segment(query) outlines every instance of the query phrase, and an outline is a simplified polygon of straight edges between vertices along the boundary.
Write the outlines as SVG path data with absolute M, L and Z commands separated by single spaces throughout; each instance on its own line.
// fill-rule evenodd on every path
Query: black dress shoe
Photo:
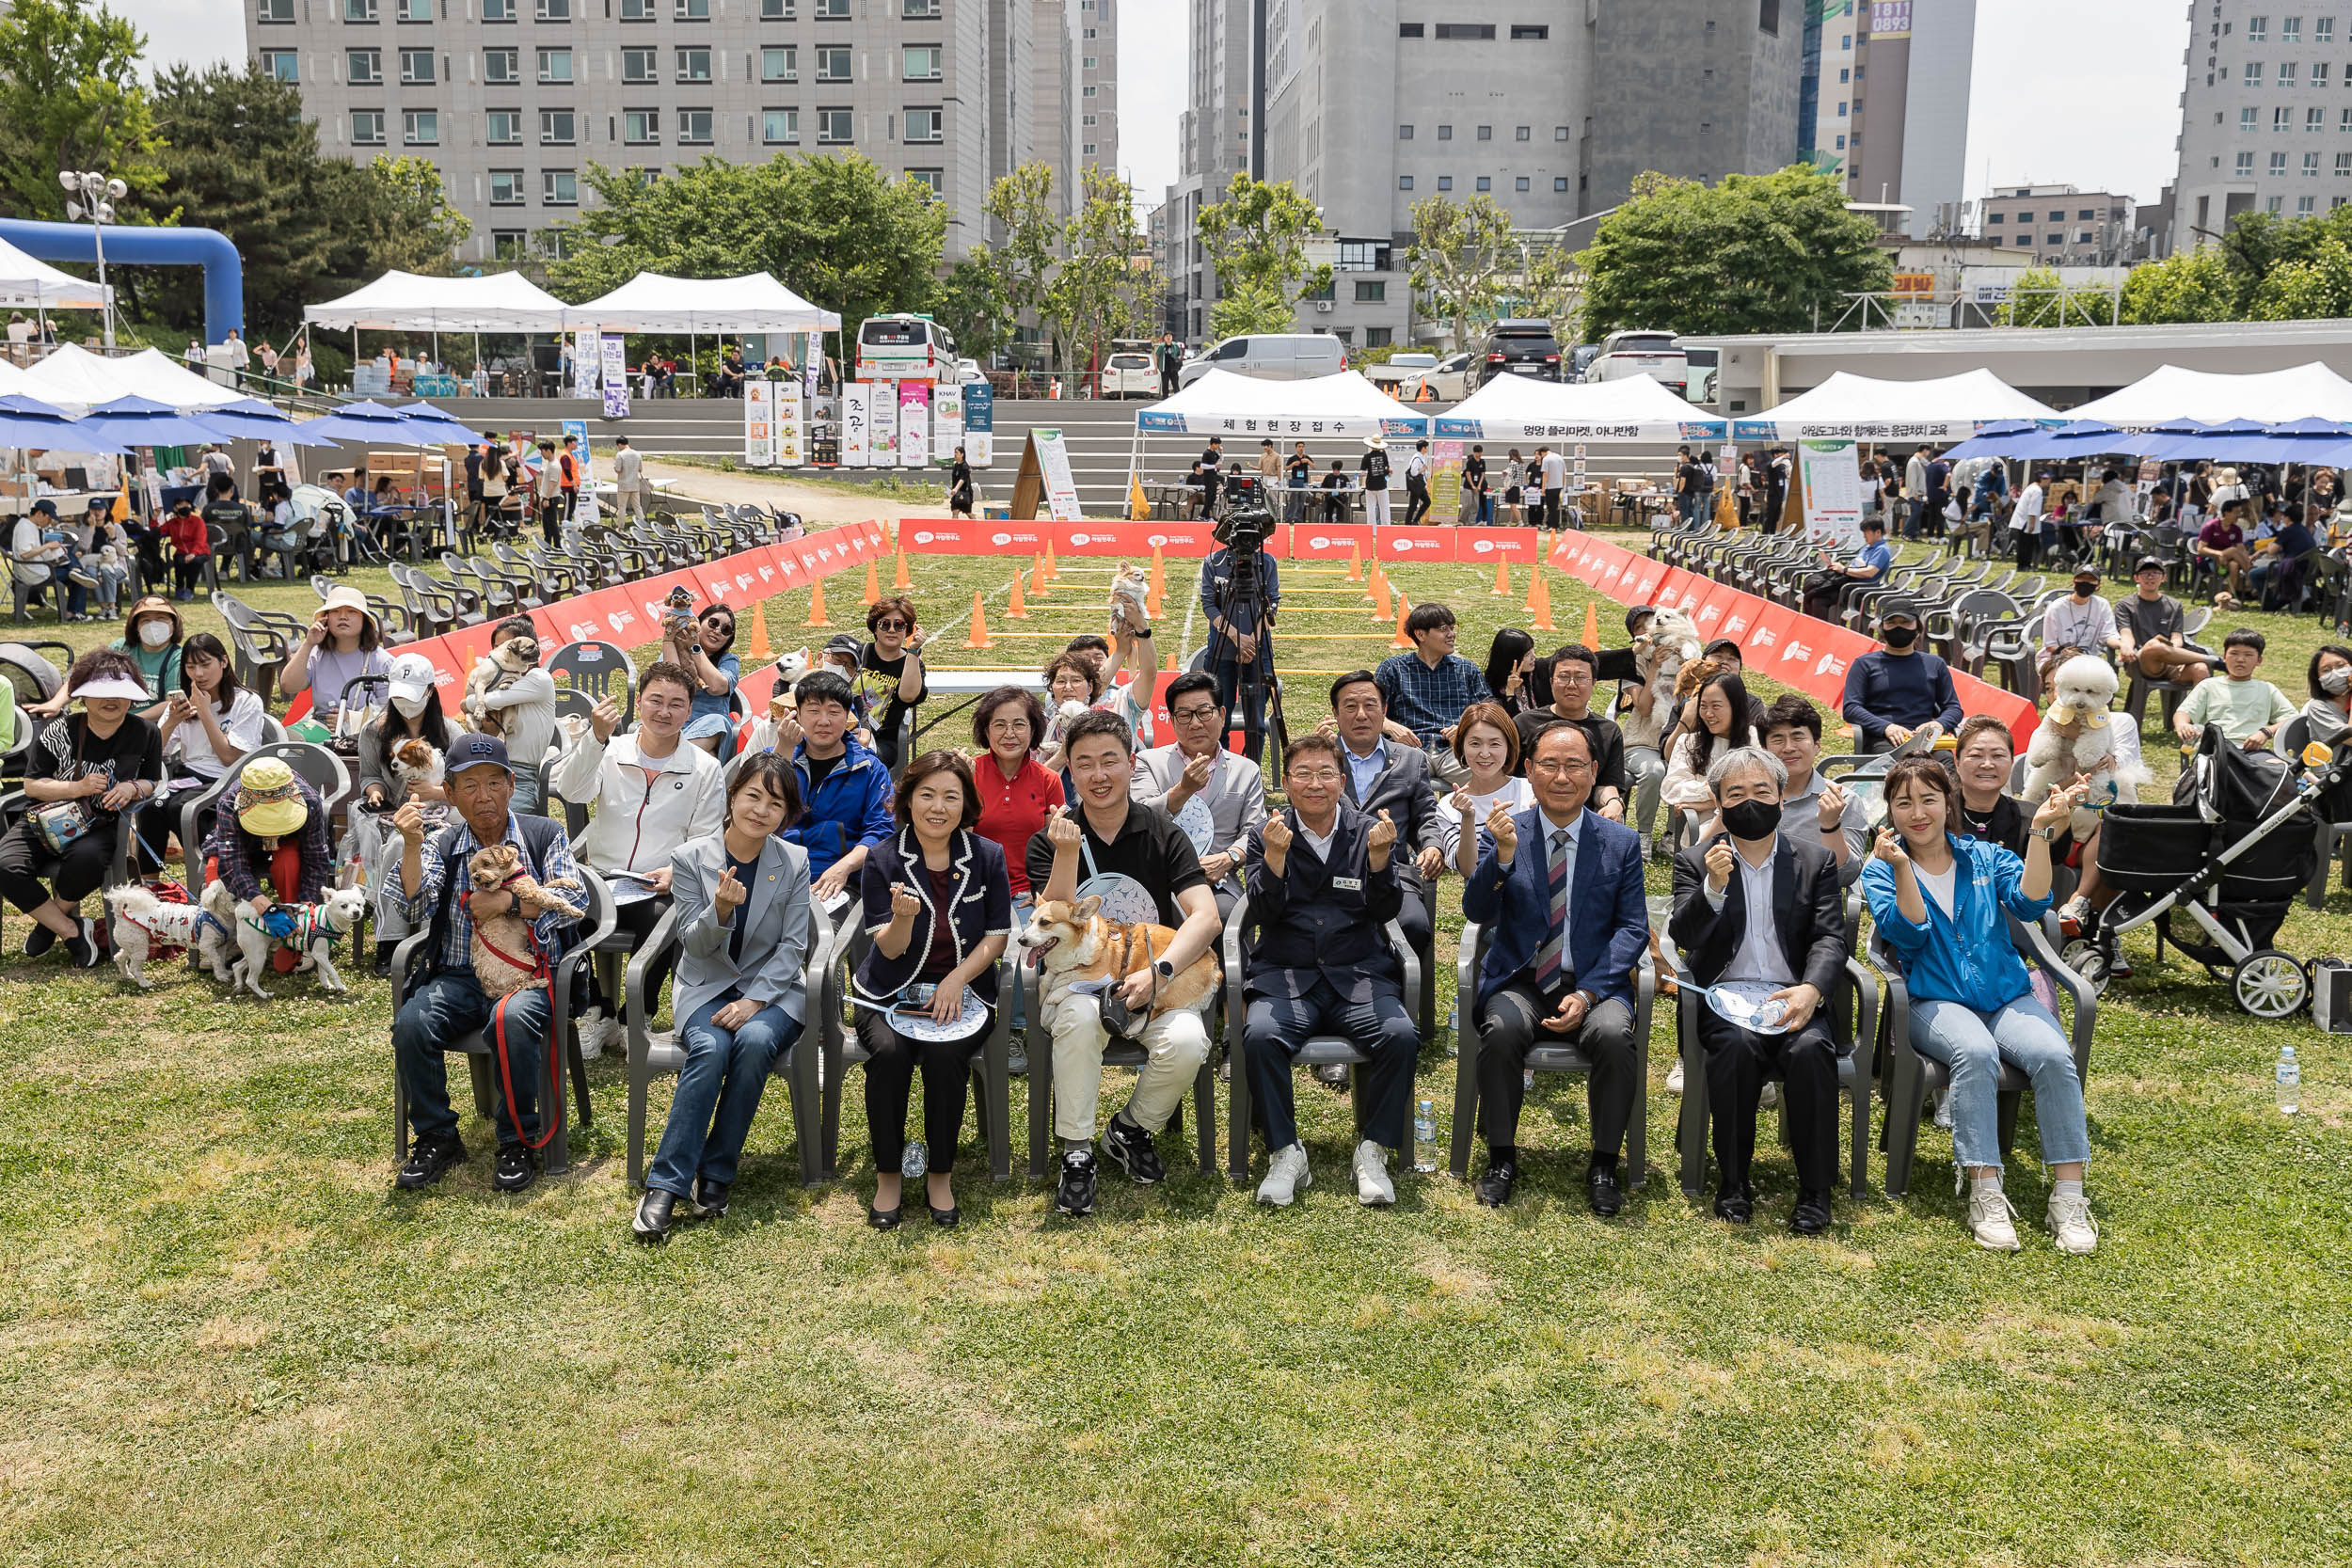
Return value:
M 901 1222 L 901 1209 L 894 1207 L 891 1211 L 880 1211 L 869 1204 L 866 1216 L 866 1224 L 872 1228 L 882 1232 L 898 1228 Z
M 1602 1217 L 1613 1217 L 1622 1210 L 1623 1198 L 1615 1169 L 1596 1164 L 1589 1169 L 1587 1177 L 1588 1200 L 1594 1214 Z
M 518 1144 L 501 1148 L 497 1152 L 492 1180 L 494 1189 L 502 1193 L 518 1193 L 528 1188 L 535 1180 L 536 1170 L 529 1150 Z
M 711 1181 L 707 1179 L 698 1179 L 697 1185 L 696 1206 L 702 1217 L 711 1219 L 723 1217 L 727 1212 L 731 1191 L 731 1183 Z
M 1486 1206 L 1501 1208 L 1510 1201 L 1518 1174 L 1515 1159 L 1490 1163 L 1488 1168 L 1477 1180 L 1474 1191 L 1477 1201 Z
M 945 1209 L 930 1206 L 927 1201 L 930 1216 L 935 1227 L 945 1228 L 956 1228 L 960 1224 L 960 1208 L 952 1205 Z
M 1827 1231 L 1831 1223 L 1831 1194 L 1826 1190 L 1801 1190 L 1789 1222 L 1790 1231 L 1801 1235 L 1818 1235 Z
M 467 1152 L 461 1142 L 453 1139 L 442 1143 L 417 1142 L 396 1175 L 396 1187 L 405 1190 L 419 1190 L 437 1182 L 450 1168 L 466 1161 Z
M 665 1190 L 649 1188 L 642 1196 L 633 1220 L 633 1234 L 638 1241 L 649 1243 L 664 1242 L 668 1239 L 676 1199 L 675 1195 Z
M 1720 1190 L 1714 1200 L 1713 1211 L 1716 1217 L 1734 1224 L 1745 1225 L 1752 1222 L 1754 1210 L 1753 1191 L 1745 1181 L 1730 1184 Z

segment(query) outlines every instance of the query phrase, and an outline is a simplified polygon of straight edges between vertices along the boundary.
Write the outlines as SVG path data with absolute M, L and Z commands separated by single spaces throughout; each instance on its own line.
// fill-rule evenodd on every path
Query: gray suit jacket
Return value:
M 765 843 L 749 893 L 746 932 L 740 964 L 729 956 L 731 928 L 717 918 L 713 891 L 727 863 L 723 833 L 686 841 L 672 857 L 672 889 L 680 944 L 672 1012 L 681 1025 L 700 1007 L 731 989 L 762 1006 L 780 1005 L 797 1022 L 806 1015 L 803 978 L 811 934 L 811 900 L 806 851 L 773 836 Z
M 1246 757 L 1219 749 L 1218 765 L 1200 796 L 1210 812 L 1215 834 L 1208 852 L 1234 852 L 1268 816 L 1263 771 Z M 1137 755 L 1131 785 L 1131 798 L 1168 810 L 1168 795 L 1182 777 L 1186 760 L 1177 746 L 1148 749 Z M 1235 872 L 1239 872 L 1240 857 L 1235 854 Z

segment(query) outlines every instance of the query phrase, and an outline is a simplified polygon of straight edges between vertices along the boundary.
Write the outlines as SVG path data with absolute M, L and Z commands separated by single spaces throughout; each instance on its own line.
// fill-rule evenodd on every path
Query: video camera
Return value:
M 1213 528 L 1213 537 L 1235 555 L 1250 554 L 1261 550 L 1274 523 L 1270 511 L 1253 499 L 1252 504 L 1238 506 L 1227 512 Z

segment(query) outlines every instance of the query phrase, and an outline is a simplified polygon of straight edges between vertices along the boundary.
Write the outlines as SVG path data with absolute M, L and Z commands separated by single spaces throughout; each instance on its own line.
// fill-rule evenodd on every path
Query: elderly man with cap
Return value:
M 219 814 L 203 849 L 206 862 L 238 904 L 243 914 L 278 937 L 292 934 L 291 910 L 271 914 L 279 905 L 299 906 L 320 903 L 333 879 L 334 859 L 327 811 L 316 791 L 278 757 L 260 757 L 239 771 L 231 810 Z M 273 966 L 280 973 L 290 972 L 299 958 L 294 948 L 280 946 L 273 952 Z
M 1917 650 L 1918 621 L 1915 611 L 1893 608 L 1880 617 L 1883 646 L 1854 659 L 1849 667 L 1843 694 L 1842 716 L 1858 730 L 1857 751 L 1866 754 L 1884 752 L 1909 741 L 1927 731 L 1921 749 L 1956 729 L 1963 716 L 1950 671 L 1943 658 Z
M 543 887 L 576 892 L 584 886 L 561 822 L 512 811 L 514 780 L 505 747 L 497 737 L 468 734 L 457 738 L 446 761 L 446 790 L 456 819 L 429 836 L 419 802 L 404 801 L 392 818 L 403 844 L 398 875 L 381 891 L 381 901 L 412 923 L 427 922 L 428 937 L 391 1027 L 396 1067 L 407 1099 L 414 1140 L 396 1180 L 402 1189 L 420 1189 L 434 1183 L 467 1157 L 449 1098 L 444 1053 L 450 1043 L 493 1025 L 494 1005 L 474 974 L 470 947 L 475 921 L 496 919 L 515 908 L 512 893 L 471 887 L 470 858 L 483 847 L 513 844 L 531 876 Z M 506 1056 L 496 1111 L 498 1149 L 491 1185 L 506 1194 L 525 1190 L 536 1177 L 531 1152 L 546 1141 L 537 1109 L 552 1018 L 550 989 L 543 978 L 494 1006 Z M 574 921 L 551 910 L 533 922 L 534 948 L 551 967 Z

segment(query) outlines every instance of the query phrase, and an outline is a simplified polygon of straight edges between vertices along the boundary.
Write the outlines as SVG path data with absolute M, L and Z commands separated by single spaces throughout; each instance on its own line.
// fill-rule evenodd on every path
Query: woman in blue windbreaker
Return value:
M 1899 760 L 1888 769 L 1884 790 L 1889 821 L 1860 880 L 1875 926 L 1902 964 L 1910 999 L 1910 1039 L 1915 1051 L 1949 1067 L 1956 1160 L 1969 1178 L 1969 1223 L 1980 1246 L 2017 1250 L 2014 1210 L 2004 1196 L 1997 1130 L 1997 1086 L 2003 1060 L 2031 1079 L 2042 1154 L 2054 1179 L 2047 1217 L 2060 1250 L 2076 1256 L 2093 1251 L 2097 1237 L 2083 1187 L 2090 1148 L 2081 1086 L 2069 1041 L 2052 1013 L 2034 997 L 2026 967 L 2013 947 L 2003 912 L 2035 921 L 2050 907 L 2050 837 L 2066 827 L 2084 787 L 2055 788 L 2035 814 L 2025 855 L 1957 832 L 1957 783 L 1940 761 L 1923 757 Z

